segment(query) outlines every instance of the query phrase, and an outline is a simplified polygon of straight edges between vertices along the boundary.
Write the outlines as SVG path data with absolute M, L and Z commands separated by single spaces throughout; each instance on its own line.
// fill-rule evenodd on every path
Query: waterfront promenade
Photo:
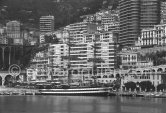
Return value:
M 143 92 L 145 91 L 141 92 L 137 92 L 125 91 L 111 91 L 108 93 L 110 94 L 105 96 L 123 96 L 138 97 L 144 97 L 159 98 L 166 98 L 166 92 Z M 34 89 L 20 88 L 12 88 L 4 87 L 0 87 L 0 95 L 37 95 L 41 93 L 38 91 L 38 89 Z
M 130 91 L 119 91 L 115 92 L 117 91 L 113 92 L 115 91 L 110 91 L 109 95 L 112 96 L 123 96 L 138 97 L 145 97 L 160 98 L 166 98 L 166 92 L 160 92 L 162 91 L 158 92 L 153 91 L 155 92 L 147 92 L 143 91 L 139 92 L 136 92 L 132 91 L 134 92 Z

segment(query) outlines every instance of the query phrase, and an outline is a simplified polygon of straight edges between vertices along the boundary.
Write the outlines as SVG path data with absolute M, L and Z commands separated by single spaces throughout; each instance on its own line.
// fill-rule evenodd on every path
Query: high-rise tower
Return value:
M 40 19 L 40 43 L 44 43 L 45 41 L 44 34 L 49 32 L 53 32 L 54 30 L 54 16 L 42 16 Z
M 130 46 L 135 44 L 135 42 L 140 34 L 141 29 L 146 28 L 154 27 L 152 26 L 160 23 L 160 4 L 159 0 L 120 0 L 119 4 L 120 12 L 120 26 L 119 43 L 123 46 Z
M 166 24 L 166 2 L 161 2 L 161 23 L 162 23 Z
M 41 35 L 43 33 L 49 32 L 53 32 L 54 30 L 54 16 L 42 16 L 40 19 L 40 31 Z

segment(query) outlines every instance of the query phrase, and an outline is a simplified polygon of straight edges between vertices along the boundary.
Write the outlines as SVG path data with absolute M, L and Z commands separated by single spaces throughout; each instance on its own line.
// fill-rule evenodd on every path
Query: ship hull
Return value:
M 108 96 L 110 89 L 111 88 L 78 88 L 76 89 L 43 89 L 39 90 L 40 93 L 38 94 L 43 95 L 62 95 L 77 96 Z

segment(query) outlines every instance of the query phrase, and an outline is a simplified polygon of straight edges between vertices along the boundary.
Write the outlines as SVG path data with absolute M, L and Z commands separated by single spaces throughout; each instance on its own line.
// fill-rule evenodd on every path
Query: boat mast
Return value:
M 97 69 L 96 62 L 96 54 L 97 50 L 95 49 L 97 49 L 96 38 L 96 36 L 94 40 L 93 39 L 94 43 L 93 50 L 94 48 L 93 55 L 93 74 L 94 80 L 94 84 L 96 84 L 96 76 L 97 72 L 96 74 Z
M 70 53 L 71 49 L 70 36 L 70 31 L 68 31 L 69 35 L 68 40 L 68 68 L 67 66 L 68 70 L 68 84 L 70 85 L 71 80 L 70 76 L 71 78 L 70 74 L 71 70 L 70 72 L 71 63 L 70 65 L 71 56 Z
M 70 52 L 71 54 L 71 44 L 70 37 L 71 39 L 70 34 L 70 15 L 71 5 L 67 3 L 66 5 L 67 7 L 67 15 L 68 19 L 67 17 L 67 23 L 69 26 L 68 35 L 69 33 L 68 38 L 68 68 L 67 66 L 68 70 L 68 85 L 70 85 L 71 81 L 71 74 L 70 76 L 71 72 L 70 68 L 71 66 L 71 62 L 70 64 L 71 57 Z

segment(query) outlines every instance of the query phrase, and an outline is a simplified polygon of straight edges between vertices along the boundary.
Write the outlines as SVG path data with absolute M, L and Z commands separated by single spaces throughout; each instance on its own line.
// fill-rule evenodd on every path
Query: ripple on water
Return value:
M 166 99 L 164 98 L 143 98 L 123 97 L 107 97 L 79 96 L 0 96 L 0 113 L 165 113 L 166 109 Z

